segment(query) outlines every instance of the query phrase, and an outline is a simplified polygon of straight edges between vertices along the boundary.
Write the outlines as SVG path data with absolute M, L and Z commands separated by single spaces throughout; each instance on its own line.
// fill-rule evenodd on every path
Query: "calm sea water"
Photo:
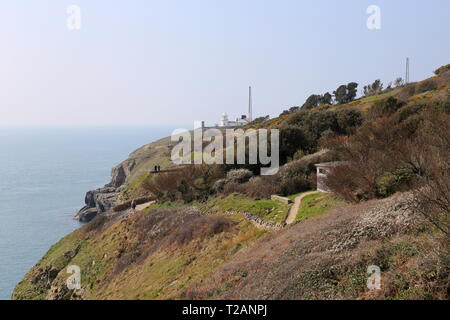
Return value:
M 109 181 L 111 168 L 127 158 L 129 153 L 141 146 L 162 137 L 170 135 L 172 129 L 129 128 L 33 129 L 0 128 L 0 299 L 9 299 L 14 287 L 28 270 L 46 253 L 50 246 L 81 225 L 71 218 L 83 205 L 85 192 L 104 185 Z

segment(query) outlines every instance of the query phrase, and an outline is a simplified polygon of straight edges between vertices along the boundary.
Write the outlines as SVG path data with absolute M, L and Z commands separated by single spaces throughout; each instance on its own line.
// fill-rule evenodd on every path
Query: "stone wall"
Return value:
M 237 211 L 209 211 L 204 214 L 217 214 L 236 215 L 240 215 L 244 217 L 252 223 L 255 227 L 266 230 L 271 231 L 277 231 L 282 229 L 287 225 L 284 223 L 278 223 L 270 221 L 264 220 L 259 217 L 247 212 Z

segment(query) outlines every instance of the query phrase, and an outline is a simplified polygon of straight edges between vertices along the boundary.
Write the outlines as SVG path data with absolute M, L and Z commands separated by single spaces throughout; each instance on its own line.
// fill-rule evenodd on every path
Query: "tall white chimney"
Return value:
M 248 115 L 248 120 L 249 122 L 253 121 L 252 114 L 252 89 L 250 85 L 249 90 L 249 98 Z

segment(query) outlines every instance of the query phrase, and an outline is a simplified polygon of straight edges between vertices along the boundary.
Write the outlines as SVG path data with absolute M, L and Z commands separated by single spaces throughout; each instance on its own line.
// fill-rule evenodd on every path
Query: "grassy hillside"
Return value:
M 239 254 L 231 261 L 223 266 L 210 278 L 199 284 L 193 284 L 188 291 L 188 297 L 196 299 L 362 299 L 448 299 L 448 239 L 411 212 L 403 211 L 401 205 L 405 195 L 400 195 L 389 199 L 366 203 L 348 208 L 334 210 L 328 214 L 308 219 L 277 234 L 262 238 L 251 249 Z M 366 284 L 368 277 L 367 268 L 373 264 L 381 267 L 382 290 L 368 290 Z M 225 291 L 217 289 L 226 287 Z
M 96 219 L 90 224 L 71 234 L 52 247 L 42 260 L 33 268 L 17 286 L 14 293 L 14 299 L 188 299 L 194 298 L 257 299 L 446 299 L 449 271 L 445 261 L 447 242 L 439 232 L 410 211 L 404 211 L 402 205 L 406 195 L 399 195 L 386 200 L 374 201 L 355 206 L 332 210 L 326 214 L 320 208 L 300 223 L 273 233 L 268 233 L 255 227 L 240 215 L 204 215 L 186 206 L 175 209 L 156 209 L 152 207 L 128 217 L 124 214 Z M 367 276 L 366 269 L 370 264 L 382 267 L 383 291 L 369 291 L 366 286 Z M 78 265 L 82 269 L 82 291 L 68 291 L 65 285 L 68 265 Z
M 129 217 L 99 217 L 90 224 L 71 234 L 52 247 L 44 257 L 25 277 L 17 286 L 14 293 L 14 299 L 178 299 L 185 297 L 185 288 L 192 283 L 200 282 L 242 250 L 246 248 L 266 233 L 257 229 L 240 216 L 227 216 L 215 215 L 205 216 L 187 208 L 160 210 L 150 209 Z M 68 265 L 78 265 L 81 269 L 82 284 L 83 290 L 76 292 L 70 292 L 64 284 L 68 277 L 67 270 Z
M 117 211 L 109 211 L 61 240 L 29 271 L 15 289 L 13 298 L 18 299 L 272 299 L 448 299 L 450 284 L 448 222 L 449 187 L 450 77 L 450 69 L 446 66 L 436 71 L 435 77 L 339 105 L 323 105 L 282 115 L 247 128 L 280 128 L 282 166 L 275 176 L 259 176 L 256 166 L 183 166 L 167 173 L 155 174 L 150 172 L 156 164 L 163 168 L 173 168 L 170 158 L 172 144 L 168 137 L 139 148 L 121 165 L 127 173 L 126 182 L 120 189 Z M 266 223 L 284 223 L 292 205 L 270 200 L 271 194 L 280 194 L 294 199 L 304 192 L 315 189 L 315 163 L 344 160 L 352 164 L 335 170 L 326 183 L 336 194 L 312 194 L 303 198 L 294 224 L 267 230 L 244 214 L 228 214 L 232 212 L 248 213 Z M 367 268 L 372 265 L 380 266 L 382 273 L 382 289 L 373 291 L 367 288 Z M 81 267 L 82 289 L 73 291 L 65 285 L 70 264 Z M 128 211 L 129 200 L 156 198 L 157 202 L 134 214 Z

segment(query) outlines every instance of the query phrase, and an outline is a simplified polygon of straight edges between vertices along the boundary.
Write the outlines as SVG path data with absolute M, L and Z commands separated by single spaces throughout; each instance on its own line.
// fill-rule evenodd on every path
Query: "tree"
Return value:
M 396 87 L 400 87 L 404 85 L 404 81 L 403 78 L 400 77 L 398 78 L 394 81 L 394 86 Z
M 322 96 L 321 95 L 320 104 L 332 104 L 332 95 L 328 92 L 326 93 Z
M 364 87 L 364 94 L 365 96 L 369 96 L 376 95 L 381 93 L 383 89 L 383 85 L 381 81 L 382 80 L 377 79 L 371 84 Z
M 345 85 L 340 85 L 333 93 L 338 104 L 342 104 L 346 103 L 347 99 L 347 86 Z
M 358 83 L 354 82 L 352 82 L 348 84 L 346 90 L 347 88 L 347 92 L 346 101 L 347 103 L 352 101 L 356 98 L 357 94 L 357 91 Z
M 288 115 L 296 112 L 300 110 L 300 107 L 296 106 L 295 106 L 293 107 L 292 107 L 288 109 L 283 111 L 280 115 L 281 116 Z
M 286 125 L 279 128 L 280 132 L 280 141 L 279 145 L 280 159 L 280 163 L 286 163 L 288 159 L 292 157 L 298 149 L 306 149 L 308 143 L 301 127 L 290 125 Z
M 321 96 L 319 95 L 312 94 L 314 95 L 309 96 L 305 103 L 303 104 L 302 109 L 310 109 L 318 106 L 321 98 Z
M 268 114 L 267 116 L 259 117 L 254 119 L 250 124 L 258 124 L 266 121 L 270 119 L 270 117 Z

